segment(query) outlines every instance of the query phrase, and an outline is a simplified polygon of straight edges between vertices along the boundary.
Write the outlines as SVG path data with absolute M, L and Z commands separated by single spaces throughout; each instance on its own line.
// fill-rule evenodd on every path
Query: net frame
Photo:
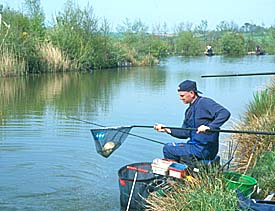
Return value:
M 97 153 L 101 155 L 106 158 L 110 156 L 114 151 L 120 147 L 125 140 L 129 134 L 129 133 L 132 128 L 132 126 L 121 126 L 117 127 L 108 127 L 93 129 L 90 130 L 95 143 Z M 109 143 L 110 149 L 107 148 L 108 143 Z

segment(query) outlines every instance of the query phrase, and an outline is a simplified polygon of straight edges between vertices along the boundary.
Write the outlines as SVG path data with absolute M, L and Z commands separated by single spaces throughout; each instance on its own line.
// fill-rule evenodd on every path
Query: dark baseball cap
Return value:
M 196 82 L 194 81 L 188 80 L 184 80 L 186 81 L 181 82 L 178 87 L 178 91 L 189 91 L 187 92 L 193 91 L 197 93 L 198 93 L 202 94 L 203 93 L 198 90 L 197 89 Z

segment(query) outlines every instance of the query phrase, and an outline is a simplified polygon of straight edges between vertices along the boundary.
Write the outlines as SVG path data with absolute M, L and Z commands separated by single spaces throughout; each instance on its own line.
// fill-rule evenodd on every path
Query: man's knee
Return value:
M 172 143 L 167 143 L 169 144 L 165 144 L 163 148 L 163 154 L 165 159 L 177 160 L 178 158 L 178 157 L 175 153 L 174 151 L 173 153 L 173 147 L 174 147 Z

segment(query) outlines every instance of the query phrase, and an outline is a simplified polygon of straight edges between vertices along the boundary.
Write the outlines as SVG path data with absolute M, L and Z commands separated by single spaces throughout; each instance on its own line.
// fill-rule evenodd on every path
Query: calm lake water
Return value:
M 186 106 L 177 97 L 177 86 L 182 80 L 189 79 L 197 81 L 198 89 L 230 110 L 232 114 L 230 121 L 224 125 L 223 129 L 230 129 L 231 124 L 238 121 L 256 92 L 264 88 L 272 80 L 271 76 L 236 77 L 220 78 L 201 78 L 201 75 L 261 72 L 270 72 L 275 70 L 275 56 L 248 56 L 240 58 L 215 57 L 171 57 L 161 62 L 159 66 L 153 67 L 95 71 L 90 73 L 46 74 L 45 75 L 0 79 L 0 182 L 0 210 L 24 210 L 28 211 L 37 210 L 69 210 L 114 211 L 120 209 L 118 179 L 117 172 L 122 166 L 137 162 L 150 162 L 155 158 L 162 157 L 162 145 L 132 136 L 128 136 L 124 143 L 107 159 L 96 153 L 95 145 L 89 130 L 96 127 L 86 123 L 66 118 L 70 116 L 106 126 L 131 125 L 153 125 L 156 121 L 171 126 L 180 126 Z M 164 142 L 176 141 L 171 136 L 158 133 L 151 129 L 132 128 L 131 133 Z M 226 138 L 224 134 L 221 139 Z

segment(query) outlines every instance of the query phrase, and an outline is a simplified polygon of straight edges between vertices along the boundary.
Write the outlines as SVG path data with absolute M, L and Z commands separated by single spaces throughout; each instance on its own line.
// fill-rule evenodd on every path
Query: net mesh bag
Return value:
M 132 127 L 116 127 L 114 128 L 109 128 L 91 129 L 91 132 L 94 139 L 97 152 L 101 155 L 106 158 L 110 156 L 124 141 L 128 135 Z

